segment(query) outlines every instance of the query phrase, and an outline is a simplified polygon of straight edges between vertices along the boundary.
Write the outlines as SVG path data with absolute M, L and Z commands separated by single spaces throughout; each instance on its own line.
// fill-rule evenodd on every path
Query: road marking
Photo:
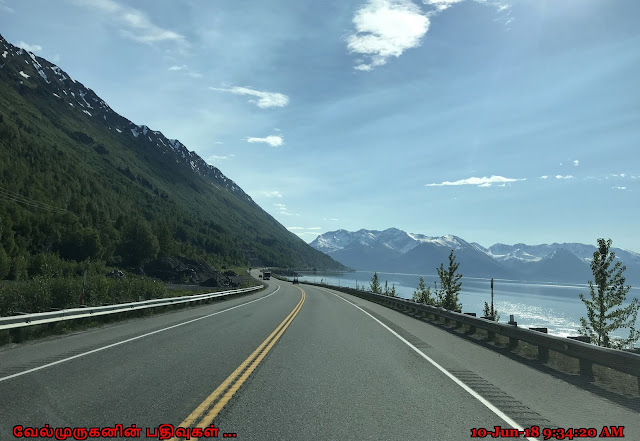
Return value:
M 520 431 L 524 431 L 524 428 L 487 400 L 432 359 L 415 346 L 401 336 L 382 322 L 359 306 L 343 297 L 328 290 L 323 288 L 318 288 L 343 300 L 361 311 L 370 317 L 408 346 L 435 367 L 484 405 L 495 414 L 512 427 Z M 531 441 L 538 441 L 538 438 L 528 437 L 524 439 Z
M 34 372 L 81 357 L 108 349 L 153 335 L 207 318 L 259 301 L 267 298 L 279 291 L 281 285 L 276 285 L 277 289 L 273 292 L 263 297 L 210 314 L 204 316 L 154 331 L 108 345 L 69 357 L 34 368 L 4 377 L 0 377 L 0 382 L 21 376 L 30 373 Z
M 178 427 L 191 427 L 200 418 L 203 418 L 195 426 L 203 429 L 210 425 L 214 419 L 253 372 L 283 334 L 295 318 L 302 307 L 306 297 L 305 291 L 298 287 L 301 292 L 301 298 L 297 305 L 289 314 L 278 326 L 239 367 L 217 387 Z M 213 405 L 209 412 L 203 417 L 202 414 Z M 176 441 L 182 438 L 173 437 L 170 441 Z M 224 394 L 216 404 L 215 400 L 224 393 Z

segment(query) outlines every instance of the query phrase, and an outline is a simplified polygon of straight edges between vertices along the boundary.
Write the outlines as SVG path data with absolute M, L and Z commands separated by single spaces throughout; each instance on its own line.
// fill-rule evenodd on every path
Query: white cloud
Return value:
M 267 197 L 271 198 L 274 197 L 281 198 L 283 197 L 281 193 L 278 191 L 263 191 L 262 194 Z
M 179 71 L 187 69 L 187 66 L 183 64 L 184 65 L 178 66 L 176 65 L 169 67 L 170 72 L 171 71 Z
M 247 87 L 239 87 L 226 88 L 218 88 L 210 87 L 210 90 L 228 92 L 238 95 L 246 95 L 258 97 L 258 100 L 250 100 L 248 101 L 255 104 L 260 108 L 285 107 L 289 102 L 289 97 L 281 93 L 273 92 L 260 91 Z
M 339 221 L 339 219 L 335 218 L 322 218 L 322 220 L 327 221 Z
M 426 184 L 427 187 L 451 186 L 470 185 L 476 185 L 480 187 L 489 187 L 493 184 L 502 183 L 507 183 L 526 180 L 526 178 L 519 179 L 513 178 L 508 178 L 494 175 L 490 177 L 473 177 L 456 181 L 445 181 L 441 183 L 436 183 Z
M 36 53 L 37 52 L 42 51 L 42 46 L 41 46 L 37 44 L 30 44 L 23 41 L 19 41 L 16 46 L 17 46 L 30 52 Z
M 618 186 L 616 187 L 612 187 L 612 189 L 625 190 L 628 188 L 624 186 Z
M 116 23 L 119 28 L 122 35 L 140 43 L 151 44 L 158 42 L 173 42 L 183 46 L 189 45 L 186 39 L 183 35 L 178 33 L 158 26 L 151 22 L 145 13 L 137 9 L 122 5 L 112 0 L 74 0 L 75 4 L 85 7 L 102 14 L 108 17 Z
M 573 160 L 573 165 L 576 167 L 578 167 L 580 163 L 579 160 Z
M 427 34 L 431 24 L 431 18 L 452 6 L 466 0 L 422 0 L 422 3 L 431 9 L 425 12 L 411 0 L 368 0 L 361 8 L 356 11 L 352 20 L 356 31 L 347 37 L 347 48 L 350 53 L 360 56 L 356 61 L 355 70 L 364 71 L 370 71 L 379 66 L 385 65 L 390 57 L 398 57 L 406 51 L 420 46 L 422 38 Z M 496 7 L 498 12 L 506 16 L 505 26 L 511 22 L 509 0 L 473 0 L 479 3 Z
M 347 47 L 350 53 L 362 55 L 368 58 L 369 63 L 361 62 L 354 69 L 366 71 L 374 67 L 384 65 L 389 57 L 399 57 L 405 50 L 418 47 L 421 39 L 428 31 L 430 23 L 429 19 L 411 0 L 370 0 L 356 12 L 353 21 L 356 32 L 347 38 Z
M 574 177 L 575 176 L 569 175 L 564 176 L 560 175 L 556 175 L 555 178 L 561 180 L 573 179 Z
M 245 140 L 250 143 L 264 143 L 268 144 L 273 147 L 281 146 L 283 143 L 283 139 L 281 136 L 275 135 L 270 135 L 268 136 L 263 138 L 249 137 Z
M 546 175 L 544 175 L 539 178 L 541 179 L 548 179 L 548 176 Z

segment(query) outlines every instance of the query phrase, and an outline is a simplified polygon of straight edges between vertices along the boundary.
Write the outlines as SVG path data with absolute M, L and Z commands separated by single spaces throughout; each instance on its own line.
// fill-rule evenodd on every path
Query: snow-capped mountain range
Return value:
M 474 242 L 468 242 L 459 237 L 452 235 L 437 237 L 405 232 L 394 227 L 381 231 L 363 229 L 353 232 L 339 230 L 325 233 L 317 237 L 310 245 L 348 266 L 355 269 L 433 274 L 441 262 L 446 264 L 449 251 L 454 249 L 462 273 L 474 277 L 497 277 L 540 281 L 585 283 L 592 278 L 589 264 L 596 249 L 594 245 L 575 243 L 528 245 L 521 243 L 509 245 L 499 243 L 486 248 Z M 640 253 L 612 247 L 617 257 L 627 268 L 625 275 L 629 282 L 640 282 Z
M 250 197 L 236 184 L 215 167 L 207 163 L 193 151 L 189 151 L 179 140 L 166 138 L 161 132 L 152 130 L 145 125 L 137 125 L 112 110 L 109 105 L 91 90 L 72 78 L 58 66 L 22 48 L 17 47 L 8 42 L 0 34 L 0 69 L 10 74 L 19 85 L 20 94 L 33 93 L 44 94 L 43 98 L 64 103 L 77 112 L 78 117 L 86 118 L 88 123 L 102 124 L 116 137 L 125 142 L 135 144 L 142 148 L 151 150 L 171 161 L 186 165 L 195 173 L 212 180 L 212 184 L 219 188 L 223 188 L 248 201 L 252 201 Z

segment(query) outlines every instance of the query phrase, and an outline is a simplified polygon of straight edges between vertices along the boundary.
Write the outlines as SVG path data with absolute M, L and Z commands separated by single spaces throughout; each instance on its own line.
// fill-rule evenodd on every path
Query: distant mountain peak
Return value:
M 332 256 L 342 263 L 353 268 L 395 271 L 421 271 L 426 262 L 430 262 L 426 268 L 427 271 L 433 271 L 430 265 L 445 261 L 450 249 L 454 251 L 461 261 L 462 274 L 473 274 L 480 277 L 505 277 L 547 281 L 571 281 L 584 283 L 590 272 L 588 265 L 596 248 L 595 246 L 575 243 L 529 245 L 522 243 L 511 245 L 499 243 L 486 248 L 476 243 L 470 243 L 459 237 L 452 234 L 441 236 L 429 236 L 417 233 L 408 233 L 396 228 L 389 228 L 382 231 L 361 229 L 352 233 L 343 229 L 325 233 L 317 237 L 310 245 Z M 615 248 L 616 257 L 625 263 L 630 279 L 640 278 L 640 254 Z

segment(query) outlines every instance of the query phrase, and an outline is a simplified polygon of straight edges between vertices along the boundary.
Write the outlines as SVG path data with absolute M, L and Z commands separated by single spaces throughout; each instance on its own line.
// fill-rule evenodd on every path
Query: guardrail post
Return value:
M 475 334 L 476 332 L 476 327 L 472 325 L 467 325 L 469 326 L 469 330 L 466 332 L 469 334 Z M 476 313 L 472 312 L 466 312 L 465 315 L 470 315 L 468 316 L 476 317 Z
M 13 329 L 9 329 L 9 335 L 11 342 L 16 343 L 17 343 L 21 342 L 21 328 L 11 328 Z
M 518 339 L 514 337 L 509 337 L 509 348 L 513 349 L 514 348 L 518 346 Z M 514 315 L 510 315 L 510 319 L 508 323 L 510 325 L 518 327 L 517 326 L 517 321 L 514 320 Z
M 584 358 L 579 358 L 579 364 L 580 374 L 583 378 L 589 382 L 595 381 L 594 380 L 593 368 L 593 364 L 590 360 L 582 359 Z
M 547 363 L 549 360 L 549 348 L 541 345 L 537 345 L 538 355 L 538 360 L 542 363 Z M 549 330 L 545 327 L 541 327 L 543 328 L 530 328 L 528 329 L 543 333 L 547 334 Z

